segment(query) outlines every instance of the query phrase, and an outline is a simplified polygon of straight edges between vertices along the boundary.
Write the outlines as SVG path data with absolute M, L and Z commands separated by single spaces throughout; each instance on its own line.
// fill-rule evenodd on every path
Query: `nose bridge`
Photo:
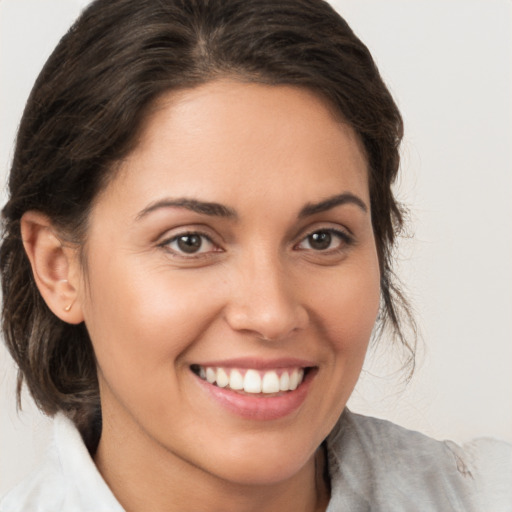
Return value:
M 273 340 L 283 339 L 293 331 L 304 328 L 307 318 L 306 310 L 300 302 L 292 274 L 283 263 L 278 251 L 260 249 L 252 252 L 250 257 L 246 255 L 238 268 L 231 300 L 228 310 L 228 323 L 236 330 L 251 332 L 262 339 Z

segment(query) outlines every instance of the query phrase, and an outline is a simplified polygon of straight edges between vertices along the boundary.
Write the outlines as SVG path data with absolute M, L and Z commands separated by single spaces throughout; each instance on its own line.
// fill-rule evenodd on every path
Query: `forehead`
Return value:
M 230 81 L 217 81 L 196 88 L 172 92 L 160 98 L 147 115 L 134 150 L 122 161 L 117 174 L 106 193 L 131 192 L 133 202 L 148 201 L 164 193 L 174 196 L 198 196 L 234 205 L 244 193 L 254 199 L 259 195 L 270 201 L 281 201 L 293 195 L 298 204 L 319 200 L 336 192 L 353 191 L 368 202 L 367 165 L 364 149 L 358 137 L 325 99 L 307 89 L 289 86 L 276 86 Z

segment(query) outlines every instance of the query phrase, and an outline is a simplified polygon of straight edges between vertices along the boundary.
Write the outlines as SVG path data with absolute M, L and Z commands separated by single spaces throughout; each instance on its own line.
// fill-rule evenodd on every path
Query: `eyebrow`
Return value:
M 368 208 L 364 201 L 357 196 L 349 192 L 344 192 L 344 193 L 332 196 L 317 203 L 311 203 L 306 205 L 300 212 L 298 217 L 302 218 L 327 211 L 337 206 L 348 204 L 353 204 L 359 207 L 362 211 L 366 213 L 368 212 Z
M 221 204 L 213 202 L 205 202 L 188 198 L 169 199 L 169 198 L 160 200 L 151 204 L 145 208 L 137 215 L 136 220 L 140 220 L 152 212 L 158 209 L 163 208 L 175 207 L 184 208 L 197 213 L 206 215 L 233 219 L 237 219 L 238 215 L 233 209 Z
M 211 216 L 227 218 L 237 220 L 238 216 L 235 210 L 222 204 L 213 202 L 206 202 L 189 198 L 179 198 L 175 199 L 167 198 L 152 203 L 141 211 L 136 217 L 137 222 L 152 212 L 161 208 L 170 208 L 174 207 L 183 208 L 201 214 Z M 357 196 L 349 192 L 344 193 L 333 196 L 316 203 L 309 203 L 304 206 L 299 213 L 298 218 L 303 218 L 327 211 L 335 207 L 346 204 L 353 204 L 359 207 L 362 211 L 366 213 L 368 209 L 364 201 Z

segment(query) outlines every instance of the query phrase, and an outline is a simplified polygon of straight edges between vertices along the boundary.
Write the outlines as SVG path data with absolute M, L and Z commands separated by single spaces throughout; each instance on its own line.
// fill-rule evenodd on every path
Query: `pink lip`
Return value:
M 308 394 L 311 383 L 317 373 L 316 370 L 311 370 L 305 377 L 303 381 L 296 390 L 285 392 L 283 394 L 274 396 L 254 395 L 239 393 L 226 388 L 221 388 L 209 383 L 198 376 L 194 375 L 196 381 L 206 393 L 228 411 L 238 416 L 246 419 L 264 421 L 275 420 L 285 417 L 297 410 L 304 402 Z M 263 368 L 294 367 L 305 365 L 293 363 L 295 364 L 276 365 L 275 359 L 270 366 L 263 367 L 260 365 L 246 367 L 250 368 L 261 369 Z M 231 360 L 231 366 L 240 368 L 241 359 L 234 364 Z M 226 367 L 225 362 L 218 364 L 212 364 L 212 366 L 222 366 Z
M 313 367 L 317 366 L 314 362 L 302 359 L 294 358 L 283 358 L 267 360 L 256 358 L 245 358 L 237 358 L 226 360 L 220 360 L 204 362 L 195 363 L 203 367 L 215 367 L 230 368 L 251 369 L 262 370 L 284 368 L 300 368 Z

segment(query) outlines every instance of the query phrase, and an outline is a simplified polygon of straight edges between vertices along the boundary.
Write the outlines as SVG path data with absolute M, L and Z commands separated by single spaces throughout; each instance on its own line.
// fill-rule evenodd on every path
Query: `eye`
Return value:
M 351 243 L 351 239 L 349 235 L 340 230 L 328 229 L 321 229 L 313 232 L 309 234 L 297 244 L 297 248 L 302 250 L 325 251 L 335 250 L 340 249 L 344 246 Z
M 207 235 L 196 232 L 189 232 L 185 233 L 182 233 L 167 240 L 160 245 L 179 255 L 198 255 L 211 252 L 215 252 L 220 250 Z

